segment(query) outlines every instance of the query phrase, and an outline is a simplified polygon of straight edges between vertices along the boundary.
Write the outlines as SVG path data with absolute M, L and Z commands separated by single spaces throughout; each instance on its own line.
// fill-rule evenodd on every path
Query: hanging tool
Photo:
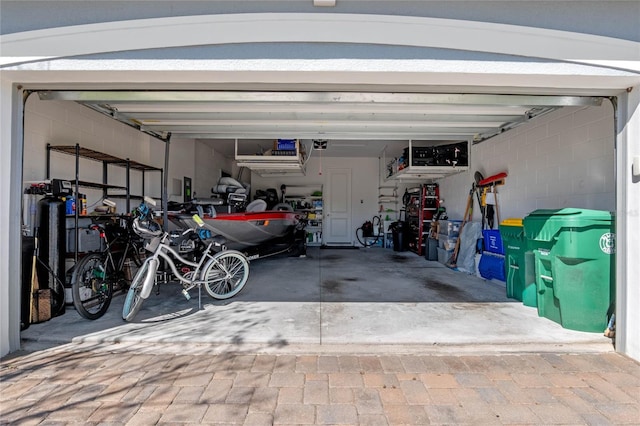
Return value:
M 500 217 L 498 201 L 498 196 L 497 187 L 495 184 L 493 187 L 494 199 L 495 205 L 495 209 L 497 221 L 498 224 L 500 224 Z
M 474 175 L 475 181 L 476 190 L 475 191 L 478 202 L 479 207 L 481 214 L 481 225 L 482 229 L 485 229 L 486 223 L 486 205 L 484 201 L 484 189 L 479 186 L 479 184 L 484 178 L 482 174 L 477 170 Z
M 485 218 L 488 229 L 493 229 L 495 224 L 494 219 L 494 214 L 497 214 L 498 223 L 500 222 L 497 199 L 497 186 L 504 184 L 507 174 L 506 172 L 502 172 L 483 179 L 477 182 L 477 186 L 482 192 L 482 201 L 481 205 L 485 205 L 483 223 Z M 479 177 L 476 174 L 476 179 Z M 484 222 L 483 224 L 483 230 L 484 228 Z
M 31 272 L 31 280 L 30 303 L 30 323 L 37 323 L 37 313 L 36 298 L 35 296 L 38 291 L 40 287 L 37 272 L 37 258 L 38 236 L 38 228 L 35 228 L 34 233 L 34 247 L 32 259 Z

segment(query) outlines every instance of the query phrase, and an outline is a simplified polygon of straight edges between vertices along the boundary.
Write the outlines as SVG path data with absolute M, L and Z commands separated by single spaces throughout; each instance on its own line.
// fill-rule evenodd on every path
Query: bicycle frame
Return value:
M 108 237 L 104 226 L 96 226 L 100 231 L 100 238 L 105 242 L 105 249 L 100 253 L 106 257 L 107 267 L 111 267 L 111 273 L 116 274 L 120 274 L 123 270 L 126 261 L 129 256 L 130 252 L 136 248 L 132 241 L 131 235 L 128 234 L 131 232 L 128 228 L 126 236 L 117 236 L 110 241 Z M 120 240 L 124 240 L 125 244 L 124 249 L 120 252 L 118 250 L 118 254 L 123 253 L 116 265 L 116 262 L 114 258 L 114 251 L 111 249 L 112 245 Z
M 227 299 L 236 295 L 245 287 L 249 274 L 249 264 L 246 255 L 236 250 L 227 250 L 224 244 L 226 239 L 219 235 L 211 235 L 210 231 L 201 228 L 201 219 L 196 215 L 192 216 L 199 226 L 187 229 L 179 235 L 160 230 L 151 219 L 150 211 L 145 204 L 141 204 L 139 217 L 134 220 L 132 226 L 135 233 L 147 241 L 145 249 L 152 254 L 144 262 L 133 279 L 123 305 L 123 319 L 130 322 L 140 309 L 143 301 L 149 297 L 152 289 L 159 281 L 159 274 L 165 274 L 165 278 L 171 274 L 180 282 L 183 288 L 182 293 L 186 299 L 190 299 L 189 291 L 197 285 L 198 289 L 199 309 L 202 309 L 201 296 L 203 284 L 210 296 L 215 299 Z M 195 256 L 190 260 L 182 256 L 181 248 L 183 243 L 193 237 L 194 242 L 199 240 L 198 247 L 195 251 L 188 251 Z M 165 261 L 169 266 L 158 273 L 161 260 Z M 212 250 L 213 246 L 220 247 L 220 250 Z M 182 272 L 178 268 L 184 265 Z M 178 242 L 179 246 L 171 246 Z
M 209 243 L 202 253 L 198 262 L 194 262 L 184 258 L 166 242 L 169 237 L 169 233 L 165 232 L 159 239 L 158 245 L 155 249 L 153 255 L 145 261 L 152 263 L 150 268 L 154 268 L 153 273 L 149 273 L 148 277 L 143 284 L 140 297 L 144 299 L 148 298 L 154 285 L 157 283 L 157 269 L 159 265 L 158 257 L 166 261 L 175 277 L 181 282 L 189 286 L 184 288 L 183 293 L 197 286 L 201 286 L 205 281 L 197 278 L 199 275 L 202 267 L 208 259 L 213 259 L 216 257 L 210 253 L 213 242 Z M 190 278 L 180 272 L 175 264 L 175 260 L 196 269 L 189 272 Z M 183 235 L 189 232 L 193 232 L 193 229 L 188 229 Z M 154 245 L 153 239 L 149 244 Z
M 181 256 L 178 252 L 165 242 L 161 242 L 157 250 L 157 256 L 163 258 L 168 264 L 172 272 L 177 279 L 182 282 L 190 285 L 189 289 L 194 287 L 196 285 L 200 285 L 205 281 L 188 278 L 177 269 L 173 256 L 180 262 L 196 269 L 190 273 L 195 277 L 197 277 L 206 260 L 214 258 L 214 256 L 210 254 L 213 243 L 210 243 L 203 252 L 199 261 L 197 262 L 190 261 Z

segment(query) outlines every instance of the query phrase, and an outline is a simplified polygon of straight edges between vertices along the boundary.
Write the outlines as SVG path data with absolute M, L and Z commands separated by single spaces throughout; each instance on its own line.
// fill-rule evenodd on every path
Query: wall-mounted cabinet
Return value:
M 273 142 L 273 148 L 258 154 L 250 153 L 251 144 L 246 141 L 239 141 L 235 139 L 235 158 L 238 167 L 245 167 L 249 169 L 263 177 L 285 176 L 304 176 L 306 173 L 305 167 L 306 163 L 306 151 L 303 144 L 298 140 L 287 140 L 285 145 L 283 140 L 277 140 Z
M 408 140 L 408 145 L 401 152 L 391 153 L 383 150 L 382 162 L 385 170 L 385 181 L 394 180 L 412 182 L 419 182 L 430 181 L 463 172 L 468 170 L 469 160 L 469 145 L 468 141 L 453 142 L 419 141 Z

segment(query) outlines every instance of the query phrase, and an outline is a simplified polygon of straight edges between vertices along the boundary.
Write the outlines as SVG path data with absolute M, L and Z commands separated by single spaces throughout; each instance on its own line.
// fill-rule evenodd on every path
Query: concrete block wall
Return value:
M 59 145 L 76 145 L 105 153 L 124 159 L 128 158 L 135 161 L 164 169 L 165 143 L 156 139 L 73 102 L 40 101 L 34 93 L 28 98 L 25 109 L 24 171 L 22 179 L 26 182 L 46 179 L 46 144 Z M 171 145 L 169 183 L 174 176 L 181 179 L 185 176 L 193 176 L 195 150 L 193 140 L 174 140 Z M 75 180 L 75 157 L 59 153 L 51 152 L 51 177 Z M 103 178 L 103 168 L 99 162 L 83 159 L 80 163 L 79 180 L 101 183 Z M 160 172 L 147 172 L 145 176 L 144 194 L 161 197 L 162 184 Z M 122 167 L 108 166 L 108 184 L 126 186 L 126 175 Z M 130 186 L 132 194 L 142 194 L 142 173 L 133 171 L 130 174 Z M 99 202 L 102 197 L 102 190 L 81 188 L 80 192 L 86 193 L 89 207 Z M 113 199 L 118 203 L 118 212 L 124 212 L 125 204 L 124 199 Z
M 600 107 L 564 108 L 535 119 L 528 123 L 476 145 L 472 145 L 470 171 L 443 179 L 440 183 L 442 196 L 450 218 L 459 219 L 463 217 L 467 197 L 475 171 L 479 171 L 486 177 L 502 172 L 508 172 L 505 185 L 498 187 L 498 204 L 501 220 L 508 218 L 523 218 L 533 210 L 571 207 L 611 211 L 615 211 L 615 133 L 613 107 L 607 100 Z M 474 220 L 481 220 L 477 203 L 474 198 Z

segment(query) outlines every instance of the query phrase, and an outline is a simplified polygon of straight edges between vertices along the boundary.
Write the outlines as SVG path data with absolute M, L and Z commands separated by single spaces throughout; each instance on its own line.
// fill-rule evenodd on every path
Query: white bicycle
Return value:
M 217 299 L 228 299 L 239 293 L 246 284 L 249 274 L 249 263 L 245 255 L 239 251 L 226 249 L 223 237 L 215 236 L 211 237 L 207 230 L 197 227 L 188 229 L 180 233 L 171 233 L 160 230 L 158 225 L 150 221 L 150 210 L 146 217 L 142 216 L 134 220 L 133 229 L 139 235 L 148 240 L 145 248 L 152 253 L 143 263 L 133 278 L 124 302 L 122 318 L 127 321 L 131 321 L 139 311 L 144 300 L 148 298 L 153 288 L 158 282 L 158 276 L 170 273 L 173 278 L 181 283 L 183 287 L 182 294 L 190 300 L 189 291 L 198 286 L 199 292 L 203 284 L 210 297 Z M 179 253 L 179 248 L 190 240 L 204 247 L 190 252 L 197 253 L 192 260 L 186 258 Z M 159 272 L 161 260 L 165 261 L 170 269 Z M 194 216 L 194 220 L 198 223 L 199 218 Z

